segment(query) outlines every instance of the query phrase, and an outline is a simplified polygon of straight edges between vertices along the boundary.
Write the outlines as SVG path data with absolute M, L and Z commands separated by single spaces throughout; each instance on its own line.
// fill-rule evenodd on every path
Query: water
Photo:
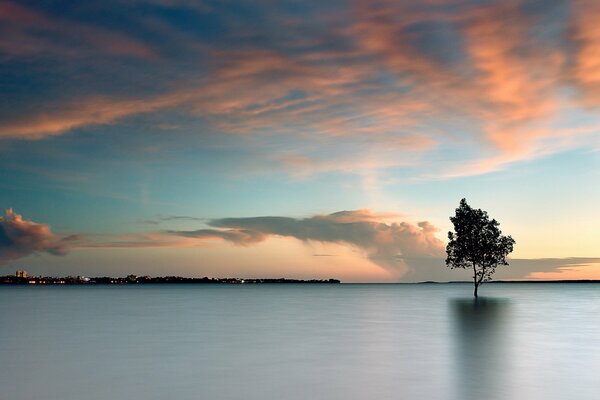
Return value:
M 4 400 L 159 399 L 457 399 L 597 399 L 600 392 L 600 284 L 506 284 L 484 285 L 480 291 L 485 297 L 475 306 L 470 298 L 471 286 L 463 284 L 441 285 L 186 285 L 34 287 L 0 287 L 0 398 Z

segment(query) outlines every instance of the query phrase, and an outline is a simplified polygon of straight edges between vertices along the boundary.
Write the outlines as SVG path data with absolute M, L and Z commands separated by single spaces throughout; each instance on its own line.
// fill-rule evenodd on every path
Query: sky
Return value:
M 508 266 L 497 269 L 498 279 L 600 279 L 600 7 L 596 0 L 472 1 L 468 0 L 380 1 L 194 1 L 190 0 L 0 1 L 0 209 L 5 211 L 0 222 L 0 275 L 24 268 L 31 274 L 109 276 L 133 274 L 230 277 L 338 278 L 345 282 L 401 282 L 469 279 L 469 273 L 444 267 L 449 219 L 462 198 L 499 221 L 501 230 L 517 241 Z

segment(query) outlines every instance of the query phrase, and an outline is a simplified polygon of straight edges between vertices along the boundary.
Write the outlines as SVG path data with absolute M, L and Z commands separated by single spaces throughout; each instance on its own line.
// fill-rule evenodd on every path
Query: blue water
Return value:
M 470 298 L 471 286 L 463 284 L 438 285 L 184 285 L 33 287 L 0 287 L 0 396 L 1 400 L 164 399 L 457 399 L 599 399 L 600 393 L 600 284 L 506 284 L 484 285 L 480 291 L 484 298 L 475 306 Z

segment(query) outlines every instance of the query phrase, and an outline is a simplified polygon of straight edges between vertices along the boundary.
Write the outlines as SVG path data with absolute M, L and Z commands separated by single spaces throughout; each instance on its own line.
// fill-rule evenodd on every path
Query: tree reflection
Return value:
M 506 299 L 480 298 L 478 300 L 470 299 L 454 299 L 450 301 L 451 314 L 454 327 L 454 343 L 456 359 L 454 366 L 456 370 L 456 398 L 461 400 L 500 399 L 509 398 L 509 357 L 507 353 L 509 337 L 508 320 L 509 322 L 510 304 Z

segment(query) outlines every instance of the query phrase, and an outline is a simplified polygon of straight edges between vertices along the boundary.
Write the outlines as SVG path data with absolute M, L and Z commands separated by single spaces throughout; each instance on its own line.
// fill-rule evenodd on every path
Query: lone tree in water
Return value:
M 507 265 L 506 256 L 513 251 L 514 241 L 511 236 L 503 236 L 499 228 L 499 223 L 494 219 L 490 220 L 487 213 L 479 209 L 474 209 L 467 204 L 466 199 L 462 198 L 454 217 L 450 217 L 455 232 L 448 232 L 449 243 L 446 248 L 447 255 L 446 266 L 473 270 L 474 295 L 477 299 L 479 285 L 484 282 L 490 281 L 495 270 L 498 265 Z

